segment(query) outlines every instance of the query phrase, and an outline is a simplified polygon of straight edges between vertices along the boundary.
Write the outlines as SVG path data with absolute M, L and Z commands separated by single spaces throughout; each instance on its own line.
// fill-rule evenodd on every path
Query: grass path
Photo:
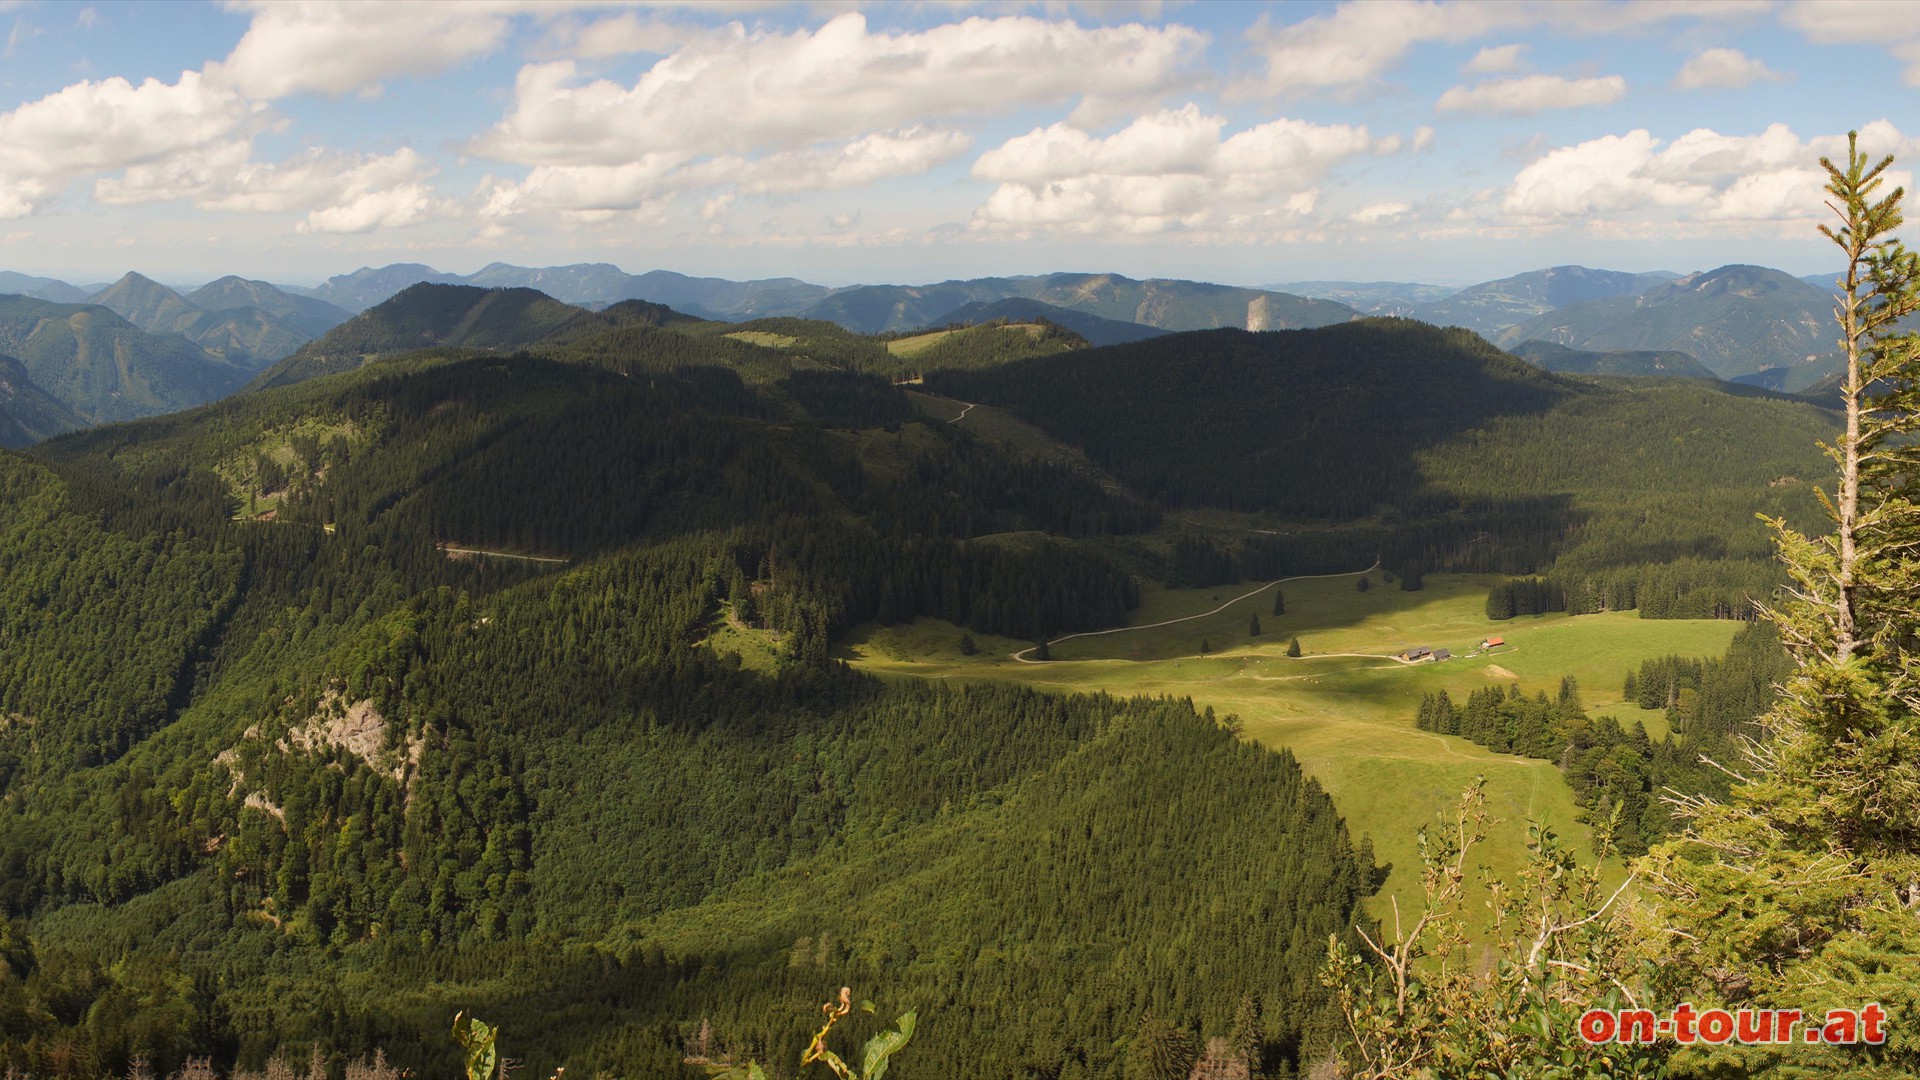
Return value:
M 543 557 L 459 546 L 448 543 L 444 543 L 438 546 L 448 557 L 467 556 L 493 557 L 548 564 L 566 564 L 571 561 L 565 558 Z
M 1048 646 L 1074 639 L 1096 637 L 1157 628 L 1214 616 L 1241 602 L 1282 584 L 1301 580 L 1358 577 L 1379 568 L 1380 563 L 1377 558 L 1375 563 L 1361 571 L 1314 575 L 1300 575 L 1267 582 L 1210 610 L 1192 615 L 1145 624 L 1070 634 L 1047 641 Z M 1009 654 L 1010 658 L 1022 663 L 1034 664 L 1050 662 L 1028 659 L 1026 655 L 1036 650 L 1036 645 Z M 1358 653 L 1321 653 L 1316 656 L 1343 656 L 1382 659 L 1399 659 L 1391 655 Z

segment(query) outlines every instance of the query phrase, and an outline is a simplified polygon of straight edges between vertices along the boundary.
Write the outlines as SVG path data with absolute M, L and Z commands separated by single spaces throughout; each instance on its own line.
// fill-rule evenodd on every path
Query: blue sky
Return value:
M 1920 3 L 1392 1 L 1338 4 L 988 4 L 250 3 L 0 3 L 0 268 L 96 282 L 132 269 L 185 285 L 230 272 L 305 285 L 362 266 L 410 260 L 464 273 L 496 260 L 534 266 L 591 261 L 739 278 L 791 275 L 834 284 L 1090 269 L 1246 283 L 1339 278 L 1467 283 L 1553 264 L 1684 271 L 1749 261 L 1809 274 L 1836 264 L 1813 230 L 1821 212 L 1817 160 L 1856 126 L 1876 153 L 1920 154 Z

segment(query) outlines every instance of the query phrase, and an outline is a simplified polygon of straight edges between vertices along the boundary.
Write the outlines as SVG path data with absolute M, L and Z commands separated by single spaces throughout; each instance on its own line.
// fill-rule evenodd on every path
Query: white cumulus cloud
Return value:
M 1359 225 L 1375 225 L 1392 221 L 1405 217 L 1413 211 L 1412 204 L 1397 201 L 1374 204 L 1364 207 L 1350 215 L 1350 219 Z
M 1225 219 L 1264 215 L 1297 218 L 1313 211 L 1319 181 L 1339 162 L 1374 151 L 1380 143 L 1363 126 L 1319 125 L 1284 117 L 1222 138 L 1226 120 L 1190 105 L 1143 116 L 1110 136 L 1098 137 L 1062 122 L 1014 138 L 979 157 L 973 175 L 1000 185 L 976 212 L 971 227 L 982 232 L 1154 233 L 1175 229 L 1196 229 Z
M 134 205 L 159 201 L 190 200 L 201 209 L 253 214 L 303 213 L 297 232 L 367 232 L 376 228 L 412 225 L 449 211 L 448 201 L 436 195 L 426 182 L 434 170 L 414 151 L 405 148 L 386 155 L 353 156 L 315 148 L 277 164 L 251 161 L 251 143 L 241 140 L 219 144 L 203 152 L 130 168 L 119 176 L 102 178 L 93 185 L 96 200 L 112 205 Z
M 617 164 L 651 153 L 740 153 L 795 148 L 959 116 L 1000 113 L 1024 106 L 1087 96 L 1138 101 L 1183 85 L 1207 38 L 1189 27 L 1131 24 L 1099 28 L 1027 17 L 972 18 L 915 32 L 871 33 L 862 14 L 849 11 L 814 29 L 783 34 L 733 25 L 726 33 L 704 35 L 656 63 L 630 86 L 603 79 L 584 82 L 572 60 L 528 65 L 518 75 L 512 109 L 500 123 L 474 143 L 476 153 L 502 161 L 531 165 Z
M 1505 45 L 1484 47 L 1463 67 L 1463 71 L 1470 74 L 1498 74 L 1518 70 L 1524 63 L 1524 56 L 1529 47 L 1525 42 Z
M 0 205 L 0 216 L 18 216 L 29 212 L 78 177 L 113 169 L 152 166 L 231 141 L 247 124 L 251 109 L 243 99 L 190 71 L 171 84 L 150 78 L 136 86 L 122 77 L 76 83 L 0 115 Z
M 1418 45 L 1429 42 L 1465 43 L 1497 32 L 1543 27 L 1567 34 L 1619 33 L 1675 19 L 1712 19 L 1733 17 L 1768 10 L 1768 0 L 1632 0 L 1623 4 L 1589 0 L 1349 0 L 1331 11 L 1278 27 L 1263 16 L 1248 35 L 1265 66 L 1264 74 L 1235 88 L 1242 94 L 1276 95 L 1367 84 L 1390 70 Z
M 1909 86 L 1920 86 L 1920 5 L 1905 3 L 1887 3 L 1880 0 L 1799 0 L 1783 12 L 1781 21 L 1817 44 L 1861 44 L 1883 47 L 1906 65 L 1902 79 Z
M 1673 81 L 1674 88 L 1685 90 L 1712 89 L 1740 89 L 1762 81 L 1772 82 L 1781 80 L 1783 76 L 1769 68 L 1761 61 L 1733 48 L 1711 48 L 1690 57 L 1681 68 Z
M 702 159 L 687 151 L 648 153 L 633 161 L 615 164 L 538 165 L 519 181 L 493 180 L 488 187 L 484 212 L 495 218 L 531 211 L 590 212 L 635 210 L 690 191 L 724 190 L 731 194 L 784 194 L 858 187 L 894 177 L 917 175 L 965 151 L 972 140 L 958 131 L 914 127 L 896 131 L 878 132 L 838 144 L 777 152 L 752 158 L 733 155 Z
M 253 98 L 269 100 L 299 93 L 345 94 L 377 91 L 383 81 L 396 77 L 432 75 L 494 50 L 505 40 L 516 5 L 458 0 L 391 0 L 374 4 L 333 0 L 232 0 L 229 6 L 252 14 L 247 32 L 225 60 L 208 66 L 208 75 Z
M 1783 124 L 1774 124 L 1756 135 L 1727 135 L 1702 127 L 1665 143 L 1641 129 L 1554 149 L 1522 169 L 1504 195 L 1500 207 L 1512 217 L 1537 224 L 1591 222 L 1608 217 L 1613 227 L 1681 220 L 1734 225 L 1773 222 L 1802 222 L 1823 215 L 1825 173 L 1817 166 L 1819 156 L 1844 157 L 1845 136 L 1829 135 L 1803 140 Z M 1917 144 L 1883 119 L 1861 129 L 1862 148 L 1871 153 L 1914 153 Z
M 1624 98 L 1627 87 L 1624 79 L 1618 75 L 1574 80 L 1548 75 L 1532 75 L 1509 79 L 1484 81 L 1472 86 L 1455 86 L 1443 93 L 1435 107 L 1440 112 L 1498 113 L 1512 115 L 1529 115 L 1544 111 L 1609 104 Z

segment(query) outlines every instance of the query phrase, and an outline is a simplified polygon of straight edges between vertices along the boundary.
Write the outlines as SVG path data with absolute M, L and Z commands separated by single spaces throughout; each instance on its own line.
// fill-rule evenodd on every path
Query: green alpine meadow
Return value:
M 0 1080 L 1896 1080 L 1920 1075 L 1920 255 L 1908 247 L 1920 89 L 1920 0 L 1702 5 L 1454 0 L 934 5 L 0 0 Z

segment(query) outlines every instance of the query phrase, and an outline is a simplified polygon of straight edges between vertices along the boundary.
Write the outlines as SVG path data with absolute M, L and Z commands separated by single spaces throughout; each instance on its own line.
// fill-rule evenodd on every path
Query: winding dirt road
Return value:
M 1214 609 L 1194 615 L 1147 624 L 1070 634 L 1047 641 L 1048 646 L 1079 638 L 1111 635 L 1172 625 L 1216 615 L 1237 603 L 1260 594 L 1267 590 L 1291 581 L 1327 578 L 1358 577 L 1378 569 L 1380 562 L 1377 558 L 1375 563 L 1360 571 L 1315 575 L 1299 575 L 1268 582 L 1223 603 Z M 1036 645 L 1008 654 L 1011 659 L 1022 663 L 1037 664 L 1048 662 L 1029 659 L 1028 655 L 1036 649 Z M 1391 655 L 1347 653 L 1318 653 L 1315 658 L 1326 656 L 1348 656 L 1399 660 Z

